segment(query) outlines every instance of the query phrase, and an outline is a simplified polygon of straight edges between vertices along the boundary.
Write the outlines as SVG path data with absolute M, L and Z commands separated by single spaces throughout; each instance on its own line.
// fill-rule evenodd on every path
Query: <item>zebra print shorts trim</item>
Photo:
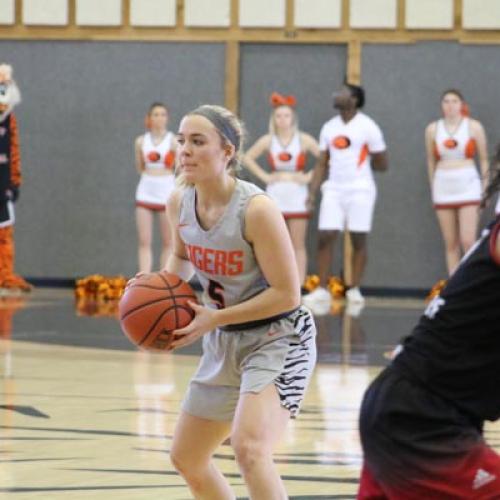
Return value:
M 294 327 L 297 337 L 288 338 L 289 342 L 289 350 L 284 363 L 283 370 L 274 382 L 280 398 L 281 404 L 290 411 L 291 418 L 295 418 L 298 413 L 316 361 L 316 345 L 315 341 L 316 331 L 314 321 L 310 312 L 304 308 L 300 308 L 297 312 L 291 315 L 290 320 L 294 322 Z
M 315 326 L 311 313 L 303 306 L 284 318 L 256 329 L 229 332 L 217 330 L 203 337 L 203 354 L 198 369 L 191 382 L 181 409 L 192 415 L 213 420 L 231 421 L 241 394 L 248 393 L 259 393 L 269 385 L 274 383 L 282 406 L 289 410 L 292 419 L 297 416 L 316 362 Z

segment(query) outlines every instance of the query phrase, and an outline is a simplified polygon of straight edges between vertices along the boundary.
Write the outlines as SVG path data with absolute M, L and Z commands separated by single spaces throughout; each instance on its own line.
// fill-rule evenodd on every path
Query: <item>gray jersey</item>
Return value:
M 188 256 L 195 269 L 196 274 L 204 290 L 204 302 L 211 307 L 224 308 L 244 301 L 266 289 L 268 285 L 258 264 L 252 246 L 244 239 L 244 221 L 246 209 L 251 198 L 264 192 L 249 182 L 237 180 L 234 192 L 229 203 L 220 219 L 208 230 L 204 230 L 199 224 L 195 210 L 196 194 L 194 186 L 186 188 L 181 201 L 178 227 L 180 236 L 185 244 Z

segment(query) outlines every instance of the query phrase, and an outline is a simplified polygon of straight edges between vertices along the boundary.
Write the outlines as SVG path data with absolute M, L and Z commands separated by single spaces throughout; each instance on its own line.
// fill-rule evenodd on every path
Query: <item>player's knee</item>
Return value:
M 235 458 L 240 468 L 243 473 L 251 471 L 255 466 L 256 464 L 260 463 L 262 458 L 265 454 L 266 447 L 264 443 L 257 439 L 250 438 L 243 436 L 234 435 L 231 440 L 231 444 L 235 454 Z
M 179 450 L 174 447 L 170 452 L 170 459 L 172 464 L 179 474 L 189 483 L 192 488 L 196 489 L 198 484 L 201 487 L 203 476 L 200 465 L 197 460 L 193 460 L 194 455 L 182 450 Z

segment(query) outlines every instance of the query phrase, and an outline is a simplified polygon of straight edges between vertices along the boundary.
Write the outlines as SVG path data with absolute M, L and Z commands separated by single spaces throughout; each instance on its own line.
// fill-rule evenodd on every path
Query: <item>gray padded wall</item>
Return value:
M 136 233 L 134 213 L 134 192 L 138 180 L 133 161 L 133 141 L 143 130 L 144 116 L 150 103 L 157 100 L 165 101 L 171 109 L 170 128 L 175 131 L 179 120 L 185 112 L 202 103 L 224 103 L 224 45 L 203 43 L 71 42 L 30 42 L 0 41 L 0 61 L 11 62 L 23 96 L 23 102 L 16 110 L 20 128 L 24 183 L 17 209 L 16 239 L 17 253 L 17 270 L 24 275 L 36 277 L 73 277 L 95 272 L 110 274 L 121 273 L 132 275 L 136 269 Z
M 425 125 L 440 116 L 440 95 L 446 88 L 455 87 L 462 90 L 471 107 L 471 115 L 483 123 L 490 142 L 490 151 L 500 135 L 500 122 L 498 106 L 498 83 L 500 76 L 500 52 L 496 46 L 462 45 L 450 42 L 426 42 L 413 45 L 368 45 L 363 47 L 362 69 L 363 83 L 367 92 L 367 111 L 383 128 L 387 140 L 390 165 L 389 171 L 378 176 L 379 195 L 372 235 L 370 239 L 370 255 L 365 283 L 370 286 L 425 288 L 446 275 L 443 244 L 435 214 L 431 204 L 426 168 L 424 136 Z M 482 218 L 484 223 L 491 209 Z
M 298 102 L 297 108 L 301 129 L 318 138 L 321 127 L 334 113 L 332 106 L 332 92 L 341 86 L 346 72 L 346 47 L 342 45 L 243 44 L 241 50 L 240 114 L 248 130 L 250 144 L 260 136 L 268 132 L 269 117 L 271 109 L 269 105 L 269 96 L 274 90 L 286 95 L 293 94 Z M 315 258 L 317 218 L 317 212 L 309 225 L 308 238 L 309 268 L 311 272 L 315 270 Z M 337 274 L 340 266 L 338 261 L 341 254 L 339 245 L 334 265 L 334 270 Z M 260 164 L 266 168 L 266 160 L 262 157 Z M 314 166 L 314 161 L 309 161 L 308 168 Z

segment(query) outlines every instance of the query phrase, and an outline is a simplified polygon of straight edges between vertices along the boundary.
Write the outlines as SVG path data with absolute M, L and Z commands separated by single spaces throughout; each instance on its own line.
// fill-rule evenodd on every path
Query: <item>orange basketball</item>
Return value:
M 146 274 L 134 280 L 126 289 L 119 303 L 119 317 L 122 330 L 133 343 L 142 349 L 150 351 L 168 351 L 174 338 L 173 331 L 187 326 L 194 317 L 194 311 L 188 306 L 187 301 L 198 302 L 195 293 L 189 284 L 176 275 L 162 271 L 154 273 Z

